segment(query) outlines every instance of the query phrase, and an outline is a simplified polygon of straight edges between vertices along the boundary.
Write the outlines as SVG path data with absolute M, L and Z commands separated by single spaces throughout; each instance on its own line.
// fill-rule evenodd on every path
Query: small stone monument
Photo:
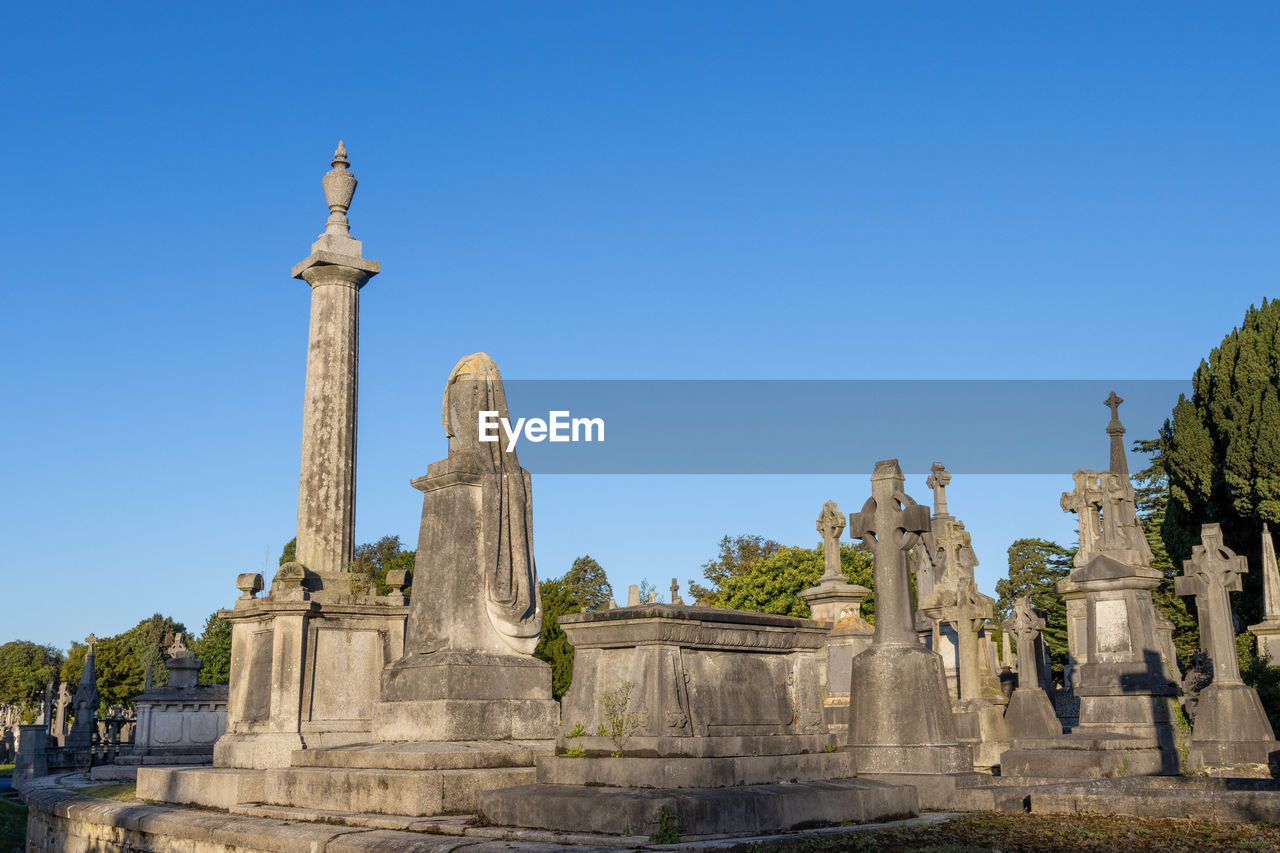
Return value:
M 1212 669 L 1212 682 L 1200 691 L 1190 743 L 1190 759 L 1193 767 L 1245 764 L 1266 764 L 1280 748 L 1256 691 L 1243 683 L 1240 676 L 1229 592 L 1241 590 L 1241 575 L 1248 571 L 1247 560 L 1224 545 L 1219 524 L 1202 525 L 1201 544 L 1194 547 L 1191 559 L 1184 561 L 1183 575 L 1175 579 L 1175 591 L 1181 596 L 1195 596 L 1202 650 Z
M 830 624 L 825 645 L 818 659 L 824 695 L 824 717 L 831 732 L 843 743 L 847 741 L 850 673 L 852 658 L 869 647 L 874 629 L 861 615 L 862 602 L 872 593 L 868 588 L 848 582 L 842 568 L 840 538 L 846 526 L 846 518 L 834 501 L 826 501 L 816 522 L 816 529 L 822 538 L 825 570 L 817 586 L 802 590 L 798 595 L 809 603 L 813 620 Z
M 94 647 L 99 640 L 91 633 L 86 638 L 87 650 L 83 664 L 81 677 L 72 701 L 72 706 L 74 717 L 70 730 L 66 738 L 66 747 L 79 750 L 89 750 L 92 745 L 93 736 L 96 726 L 96 715 L 100 700 L 96 680 Z
M 1262 567 L 1264 596 L 1263 601 L 1263 621 L 1247 628 L 1257 639 L 1257 651 L 1259 656 L 1265 658 L 1269 657 L 1271 665 L 1280 665 L 1280 566 L 1278 566 L 1274 542 L 1267 524 L 1264 522 L 1262 530 Z
M 1062 728 L 1048 696 L 1040 686 L 1039 663 L 1033 649 L 1046 624 L 1043 617 L 1034 610 L 1028 597 L 1015 598 L 1012 617 L 1005 623 L 1005 640 L 1012 634 L 1016 637 L 1018 647 L 1023 653 L 1018 655 L 1018 686 L 1013 692 L 1004 718 L 1010 738 L 1053 736 L 1062 735 Z
M 851 661 L 849 750 L 854 753 L 858 774 L 933 774 L 969 771 L 972 763 L 971 751 L 958 743 L 954 720 L 946 694 L 942 658 L 919 643 L 914 627 L 906 553 L 930 527 L 930 512 L 904 493 L 904 477 L 896 459 L 877 462 L 872 478 L 872 494 L 859 513 L 849 518 L 849 534 L 873 547 L 876 600 L 876 619 L 872 645 Z
M 169 673 L 168 686 L 149 686 L 135 700 L 137 722 L 132 745 L 122 749 L 114 763 L 124 766 L 212 764 L 214 744 L 226 729 L 228 689 L 226 685 L 199 684 L 199 674 L 204 661 L 185 645 L 185 634 L 178 632 L 166 652 L 165 665 Z

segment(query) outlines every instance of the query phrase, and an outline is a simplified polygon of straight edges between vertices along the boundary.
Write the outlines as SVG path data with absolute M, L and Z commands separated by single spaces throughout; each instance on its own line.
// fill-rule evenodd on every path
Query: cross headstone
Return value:
M 919 505 L 903 491 L 905 479 L 896 459 L 878 461 L 872 476 L 872 495 L 865 503 L 861 511 L 847 519 L 850 536 L 872 545 L 874 556 L 874 577 L 877 600 L 876 622 L 873 643 L 877 645 L 894 644 L 918 644 L 911 607 L 911 594 L 906 554 L 919 541 L 920 535 L 930 529 L 930 515 L 928 507 Z
M 843 581 L 844 577 L 841 564 L 840 545 L 840 538 L 846 526 L 846 518 L 834 501 L 826 501 L 816 522 L 816 529 L 822 537 L 824 553 L 824 573 L 821 580 L 826 581 L 830 580 Z
M 673 605 L 683 605 L 685 603 L 679 593 L 679 586 L 677 578 L 672 578 L 670 589 L 671 595 L 670 603 Z
M 1103 404 L 1107 406 L 1111 409 L 1111 419 L 1118 422 L 1118 407 L 1125 401 L 1113 389 Z
M 1014 635 L 1017 643 L 1018 681 L 1019 686 L 1033 687 L 1039 684 L 1038 662 L 1033 650 L 1036 641 L 1045 626 L 1045 621 L 1033 608 L 1029 597 L 1023 596 L 1015 599 L 1012 616 L 1005 623 L 1006 631 Z
M 1175 592 L 1181 596 L 1195 595 L 1202 647 L 1211 660 L 1214 684 L 1241 683 L 1235 644 L 1235 636 L 1229 596 L 1229 592 L 1241 590 L 1241 575 L 1248 572 L 1247 558 L 1237 555 L 1223 544 L 1220 526 L 1216 524 L 1202 525 L 1201 544 L 1194 547 L 1191 559 L 1184 561 L 1182 576 L 1175 578 Z
M 948 516 L 948 511 L 946 502 L 945 489 L 952 478 L 941 462 L 934 462 L 931 467 L 931 473 L 926 482 L 926 486 L 933 490 L 934 498 L 934 516 Z
M 99 639 L 92 633 L 91 633 L 86 637 L 85 642 L 88 647 L 88 652 L 92 654 L 94 646 Z
M 1103 491 L 1099 484 L 1099 473 L 1082 469 L 1076 471 L 1073 475 L 1075 486 L 1072 492 L 1063 492 L 1060 499 L 1060 505 L 1064 512 L 1070 512 L 1078 514 L 1079 538 L 1079 545 L 1074 562 L 1074 566 L 1084 566 L 1091 560 L 1100 545 L 1101 533 L 1101 511 L 1103 496 Z
M 980 594 L 973 579 L 964 578 L 957 586 L 954 612 L 954 622 L 958 636 L 960 695 L 961 700 L 973 700 L 981 698 L 978 634 L 991 614 L 990 601 Z

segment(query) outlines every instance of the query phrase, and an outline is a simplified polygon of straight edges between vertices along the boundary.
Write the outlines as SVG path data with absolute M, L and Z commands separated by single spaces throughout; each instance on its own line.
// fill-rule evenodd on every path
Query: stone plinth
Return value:
M 278 583 L 270 598 L 241 598 L 234 609 L 219 611 L 219 617 L 232 622 L 232 668 L 227 703 L 226 733 L 215 744 L 214 759 L 218 767 L 253 768 L 288 767 L 294 750 L 362 742 L 371 739 L 373 708 L 379 693 L 382 668 L 402 653 L 408 607 L 373 596 L 349 596 L 346 602 L 320 603 L 296 586 Z

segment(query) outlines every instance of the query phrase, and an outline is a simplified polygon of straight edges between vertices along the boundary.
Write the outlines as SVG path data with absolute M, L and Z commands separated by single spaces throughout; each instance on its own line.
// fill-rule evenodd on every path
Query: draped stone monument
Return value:
M 1229 592 L 1241 590 L 1241 576 L 1248 571 L 1247 560 L 1226 547 L 1218 524 L 1202 525 L 1201 543 L 1193 548 L 1191 559 L 1184 561 L 1183 575 L 1175 579 L 1175 590 L 1179 595 L 1195 597 L 1202 651 L 1212 668 L 1212 682 L 1200 691 L 1190 743 L 1190 760 L 1194 767 L 1245 764 L 1266 764 L 1280 748 L 1256 691 L 1242 682 L 1239 670 Z
M 449 457 L 428 467 L 428 473 L 411 484 L 425 494 L 404 655 L 384 669 L 380 702 L 374 708 L 373 735 L 377 741 L 425 741 L 551 739 L 558 721 L 558 707 L 551 696 L 550 666 L 532 656 L 541 629 L 542 613 L 532 548 L 532 493 L 529 473 L 520 466 L 514 449 L 504 451 L 499 442 L 480 442 L 479 412 L 496 411 L 501 419 L 509 417 L 501 376 L 493 359 L 479 352 L 461 359 L 449 376 L 444 395 L 443 426 L 448 437 Z
M 848 518 L 850 536 L 865 541 L 874 551 L 876 618 L 872 645 L 853 659 L 851 666 L 849 749 L 854 753 L 858 774 L 937 774 L 971 770 L 971 750 L 958 744 L 941 658 L 919 642 L 914 627 L 906 553 L 930 527 L 930 512 L 903 492 L 905 480 L 896 459 L 877 462 L 872 478 L 872 494 L 859 513 Z

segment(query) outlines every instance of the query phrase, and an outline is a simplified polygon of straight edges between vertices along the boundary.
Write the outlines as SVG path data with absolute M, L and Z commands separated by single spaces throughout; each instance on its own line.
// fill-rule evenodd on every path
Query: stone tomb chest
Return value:
M 562 617 L 559 622 L 575 650 L 573 685 L 562 700 L 561 728 L 555 755 L 537 758 L 537 783 L 480 794 L 480 808 L 491 822 L 501 825 L 628 835 L 648 832 L 649 824 L 675 819 L 686 835 L 758 833 L 845 821 L 867 821 L 917 812 L 915 788 L 856 779 L 852 753 L 838 749 L 824 722 L 819 654 L 828 626 L 806 619 L 693 606 L 651 604 Z
M 564 616 L 559 621 L 575 651 L 574 676 L 570 691 L 563 697 L 561 719 L 566 734 L 581 724 L 588 734 L 578 746 L 607 753 L 619 751 L 610 739 L 598 737 L 599 728 L 605 724 L 602 698 L 630 686 L 627 713 L 633 715 L 634 730 L 620 750 L 626 755 L 732 755 L 780 749 L 797 752 L 819 751 L 832 742 L 823 721 L 818 656 L 827 632 L 820 624 L 796 618 L 713 608 L 655 604 Z M 712 739 L 694 746 L 690 740 Z

